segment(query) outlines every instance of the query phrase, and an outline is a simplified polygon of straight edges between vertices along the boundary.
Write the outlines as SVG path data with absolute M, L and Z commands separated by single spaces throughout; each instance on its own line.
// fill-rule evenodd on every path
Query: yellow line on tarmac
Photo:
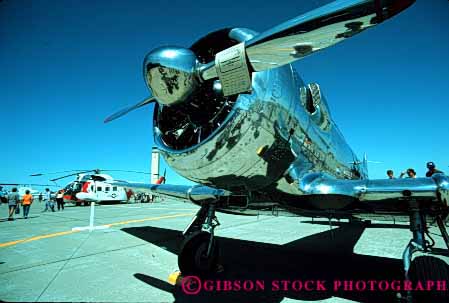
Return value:
M 166 216 L 156 217 L 140 219 L 131 220 L 113 223 L 103 225 L 106 226 L 110 226 L 108 227 L 119 225 L 123 225 L 127 224 L 136 223 L 147 221 L 153 221 L 163 219 L 173 218 L 187 216 L 191 216 L 195 213 L 187 213 L 183 214 L 169 215 Z
M 3 243 L 0 243 L 0 247 L 6 247 L 19 244 L 21 243 L 25 243 L 43 239 L 51 238 L 80 232 L 80 230 L 69 230 L 71 231 L 66 231 L 55 233 L 44 235 L 37 236 Z M 140 219 L 131 220 L 112 223 L 103 225 L 109 227 L 113 226 L 129 224 L 142 222 L 149 221 L 155 221 L 159 220 L 179 217 L 192 216 L 194 213 L 185 213 L 181 214 L 171 215 L 156 217 L 152 217 Z
M 5 247 L 15 245 L 20 243 L 24 243 L 38 240 L 48 238 L 60 236 L 74 233 L 79 231 L 64 231 L 66 232 L 62 232 L 44 235 L 23 239 L 12 241 L 10 242 L 0 243 L 0 247 Z

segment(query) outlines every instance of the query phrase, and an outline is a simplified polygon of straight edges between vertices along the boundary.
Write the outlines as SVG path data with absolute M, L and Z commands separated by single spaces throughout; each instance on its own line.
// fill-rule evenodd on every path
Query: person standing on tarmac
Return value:
M 24 219 L 27 219 L 29 213 L 30 207 L 33 201 L 33 197 L 30 193 L 30 190 L 26 190 L 26 192 L 22 199 L 23 211 Z
M 17 188 L 13 188 L 11 192 L 11 193 L 8 194 L 8 198 L 9 214 L 8 221 L 13 221 L 14 219 L 14 214 L 16 207 L 19 207 L 20 199 L 20 197 L 18 193 L 17 192 Z
M 63 190 L 60 190 L 57 192 L 56 199 L 57 205 L 57 209 L 58 211 L 63 210 L 64 210 L 63 192 Z
M 52 212 L 56 211 L 54 209 L 54 204 L 52 200 L 51 202 L 51 193 L 48 187 L 47 189 L 46 187 L 44 197 L 45 205 L 45 209 L 42 211 L 45 212 L 49 210 L 49 207 L 52 211 Z
M 426 167 L 427 165 L 428 171 L 426 173 L 426 177 L 430 177 L 434 174 L 439 173 L 443 173 L 443 172 L 437 169 L 436 168 L 436 164 L 435 166 L 434 162 L 427 162 L 427 163 Z

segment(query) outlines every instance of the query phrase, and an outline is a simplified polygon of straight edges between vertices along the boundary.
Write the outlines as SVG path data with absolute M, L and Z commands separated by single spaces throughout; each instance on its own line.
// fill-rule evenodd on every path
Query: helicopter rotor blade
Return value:
M 5 186 L 40 186 L 44 187 L 45 186 L 49 187 L 53 187 L 56 185 L 48 184 L 41 184 L 25 183 L 0 183 L 0 185 Z
M 155 97 L 151 96 L 134 105 L 126 107 L 127 108 L 122 109 L 106 118 L 103 123 L 107 123 L 119 118 L 134 110 L 149 104 L 155 101 Z
M 85 171 L 79 171 L 75 173 L 66 175 L 64 176 L 52 179 L 50 179 L 50 181 L 55 182 L 57 180 L 58 180 L 72 176 L 75 176 L 83 173 L 94 172 L 97 170 L 87 170 Z
M 124 170 L 104 170 L 100 169 L 96 168 L 98 169 L 80 170 L 73 170 L 57 172 L 47 173 L 38 173 L 30 175 L 31 176 L 43 176 L 49 174 L 61 173 L 68 172 L 75 172 L 73 173 L 62 176 L 55 178 L 49 180 L 53 182 L 54 182 L 58 180 L 66 178 L 71 176 L 75 176 L 80 174 L 93 172 L 95 174 L 99 174 L 102 172 L 107 172 L 105 171 L 114 172 L 112 171 L 119 172 L 139 173 L 142 174 L 150 174 L 150 173 L 138 171 Z
M 105 171 L 110 172 L 125 172 L 130 173 L 145 174 L 150 175 L 151 173 L 139 171 L 125 170 L 102 170 L 100 171 L 107 172 Z
M 72 172 L 87 171 L 85 170 L 80 169 L 76 170 L 71 170 L 55 172 L 41 173 L 30 174 L 29 176 L 33 177 L 38 176 L 43 176 L 53 174 L 59 174 Z

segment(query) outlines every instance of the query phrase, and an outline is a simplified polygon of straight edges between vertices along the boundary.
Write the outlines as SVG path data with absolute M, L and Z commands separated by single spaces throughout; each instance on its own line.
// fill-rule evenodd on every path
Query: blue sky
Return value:
M 152 105 L 106 125 L 102 122 L 105 117 L 123 107 L 141 101 L 148 93 L 142 75 L 142 61 L 148 51 L 162 45 L 188 46 L 208 32 L 225 27 L 248 27 L 260 32 L 328 1 L 301 1 L 281 0 L 265 2 L 256 1 L 45 1 L 0 1 L 0 101 L 1 117 L 0 182 L 47 183 L 48 177 L 30 178 L 30 173 L 93 168 L 143 170 L 149 171 L 152 140 Z M 340 44 L 297 62 L 295 66 L 306 82 L 319 82 L 327 99 L 334 119 L 357 155 L 368 154 L 369 159 L 383 163 L 370 165 L 370 178 L 383 178 L 389 167 L 398 173 L 413 166 L 421 177 L 425 174 L 425 163 L 432 159 L 442 171 L 449 171 L 449 134 L 448 115 L 449 51 L 449 5 L 446 0 L 418 1 L 412 7 L 394 18 Z M 146 175 L 114 174 L 116 178 L 146 181 Z M 168 169 L 168 182 L 178 184 L 185 181 Z

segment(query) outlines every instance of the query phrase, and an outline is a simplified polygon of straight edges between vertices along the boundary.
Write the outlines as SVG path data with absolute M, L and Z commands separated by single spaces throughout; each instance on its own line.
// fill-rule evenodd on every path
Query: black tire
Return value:
M 447 284 L 449 280 L 449 266 L 442 260 L 432 256 L 419 256 L 414 259 L 410 267 L 409 276 L 414 288 L 420 281 L 425 289 L 427 281 L 435 281 L 435 287 L 430 291 L 412 291 L 413 303 L 449 302 L 449 289 L 438 291 L 436 289 L 436 281 L 445 281 Z
M 184 276 L 189 275 L 205 276 L 213 273 L 216 271 L 218 263 L 219 251 L 218 243 L 214 237 L 213 241 L 210 256 L 206 257 L 211 234 L 203 231 L 201 232 L 194 232 L 184 240 L 178 258 L 178 265 L 181 272 Z

